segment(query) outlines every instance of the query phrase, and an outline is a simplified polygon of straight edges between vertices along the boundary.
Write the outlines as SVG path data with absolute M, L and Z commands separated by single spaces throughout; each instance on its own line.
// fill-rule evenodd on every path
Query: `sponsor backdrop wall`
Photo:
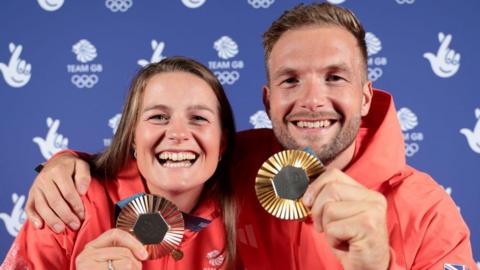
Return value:
M 265 80 L 261 35 L 274 19 L 298 2 L 291 0 L 173 0 L 165 1 L 119 0 L 78 1 L 66 0 L 36 0 L 26 1 L 4 0 L 0 5 L 0 150 L 0 177 L 2 185 L 0 192 L 0 257 L 2 261 L 11 243 L 25 219 L 23 209 L 29 187 L 36 174 L 33 168 L 61 149 L 70 148 L 93 152 L 101 150 L 108 145 L 120 119 L 120 113 L 129 83 L 134 73 L 142 66 L 167 56 L 184 55 L 196 58 L 213 70 L 225 87 L 234 109 L 239 130 L 270 126 L 263 109 L 260 90 Z M 478 37 L 478 17 L 480 2 L 473 0 L 458 1 L 448 0 L 330 0 L 330 2 L 350 8 L 358 15 L 367 30 L 368 58 L 368 76 L 375 87 L 387 90 L 394 95 L 406 145 L 406 152 L 409 163 L 431 174 L 454 200 L 470 228 L 475 258 L 480 261 L 480 178 L 480 90 L 477 84 L 480 41 Z

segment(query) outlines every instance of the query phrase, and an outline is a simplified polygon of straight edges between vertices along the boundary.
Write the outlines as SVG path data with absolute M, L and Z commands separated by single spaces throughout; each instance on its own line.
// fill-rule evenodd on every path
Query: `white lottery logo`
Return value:
M 12 201 L 14 205 L 12 210 L 10 214 L 6 213 L 0 213 L 0 219 L 4 221 L 6 228 L 8 232 L 11 236 L 16 237 L 18 233 L 26 219 L 26 214 L 24 211 L 23 207 L 25 200 L 25 195 L 18 196 L 15 192 L 12 195 Z
M 165 45 L 165 43 L 163 42 L 157 42 L 156 40 L 152 40 L 151 42 L 151 46 L 153 51 L 151 58 L 149 59 L 151 60 L 141 59 L 136 62 L 141 66 L 143 67 L 151 63 L 155 63 L 160 61 L 164 59 L 166 57 L 162 55 Z
M 125 12 L 130 8 L 131 8 L 133 4 L 133 0 L 106 0 L 105 3 L 106 7 L 112 11 L 112 12 L 116 12 L 120 11 L 121 12 Z
M 397 111 L 397 117 L 400 123 L 400 126 L 402 130 L 405 144 L 405 152 L 407 157 L 411 157 L 417 153 L 420 149 L 419 143 L 423 140 L 424 136 L 422 132 L 417 132 L 413 131 L 418 125 L 418 117 L 408 108 L 404 107 Z
M 224 255 L 221 255 L 219 251 L 218 250 L 214 250 L 210 252 L 209 252 L 206 257 L 207 257 L 208 261 L 211 266 L 218 266 L 222 265 L 225 259 Z
M 248 0 L 248 3 L 253 7 L 256 9 L 261 8 L 268 8 L 276 1 L 274 0 Z
M 46 11 L 55 11 L 61 8 L 64 3 L 64 0 L 37 0 L 37 1 L 41 8 L 45 10 Z
M 397 112 L 397 116 L 399 120 L 401 128 L 403 132 L 408 131 L 415 128 L 418 124 L 418 119 L 416 115 L 408 108 L 402 108 Z
M 29 81 L 31 77 L 31 64 L 20 58 L 20 55 L 22 51 L 22 45 L 15 45 L 14 43 L 10 43 L 9 48 L 11 55 L 8 64 L 0 62 L 0 71 L 3 75 L 3 77 L 7 84 L 13 87 L 17 88 L 25 86 Z
M 82 63 L 86 63 L 94 60 L 97 56 L 97 52 L 95 46 L 92 45 L 88 40 L 84 39 L 82 39 L 72 46 L 72 50 L 76 55 L 76 59 Z
M 110 119 L 109 120 L 108 124 L 112 129 L 113 134 L 115 134 L 118 128 L 119 122 L 120 124 L 121 116 L 123 116 L 119 113 Z
M 222 36 L 221 38 L 214 42 L 214 49 L 218 51 L 218 56 L 223 59 L 227 60 L 227 59 L 235 57 L 239 52 L 238 46 L 234 40 L 227 36 Z
M 250 117 L 249 121 L 251 125 L 252 124 L 255 129 L 260 128 L 272 128 L 272 124 L 266 112 L 262 110 L 261 110 L 259 111 L 258 111 Z
M 434 73 L 438 76 L 442 78 L 448 78 L 456 74 L 460 67 L 460 59 L 461 55 L 453 50 L 449 48 L 449 46 L 452 40 L 452 35 L 450 34 L 445 35 L 444 33 L 440 32 L 438 35 L 438 39 L 440 43 L 439 49 L 438 49 L 436 54 L 429 52 L 424 53 L 423 56 L 425 58 L 429 61 L 432 69 Z
M 477 118 L 477 122 L 473 130 L 471 130 L 467 128 L 461 128 L 460 133 L 464 134 L 467 140 L 469 147 L 476 153 L 480 154 L 480 108 L 476 108 L 475 111 L 475 117 Z
M 328 0 L 326 1 L 332 4 L 340 4 L 346 1 L 347 0 Z
M 57 133 L 60 124 L 60 120 L 53 120 L 52 118 L 48 117 L 46 121 L 49 129 L 47 133 L 46 138 L 38 137 L 33 138 L 33 142 L 35 142 L 39 147 L 42 155 L 46 160 L 56 153 L 68 147 L 68 139 L 62 135 Z
M 382 45 L 380 39 L 370 32 L 367 32 L 365 36 L 365 39 L 367 47 L 368 56 L 370 56 L 374 55 L 378 53 L 382 50 Z
M 397 0 L 395 1 L 399 4 L 412 4 L 416 1 L 414 0 Z
M 182 0 L 182 2 L 186 7 L 191 8 L 198 8 L 202 6 L 206 1 L 207 0 Z

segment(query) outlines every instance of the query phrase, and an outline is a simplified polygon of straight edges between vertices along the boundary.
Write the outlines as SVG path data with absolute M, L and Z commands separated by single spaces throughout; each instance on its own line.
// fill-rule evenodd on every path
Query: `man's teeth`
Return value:
M 332 121 L 328 120 L 323 120 L 319 121 L 297 121 L 296 124 L 298 127 L 303 128 L 324 128 L 329 127 L 332 123 Z

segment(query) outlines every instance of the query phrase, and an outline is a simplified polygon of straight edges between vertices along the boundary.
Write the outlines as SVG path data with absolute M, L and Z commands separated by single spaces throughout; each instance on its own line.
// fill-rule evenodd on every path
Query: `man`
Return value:
M 350 11 L 330 4 L 312 4 L 298 6 L 285 12 L 264 34 L 265 59 L 268 81 L 263 90 L 265 107 L 272 121 L 273 130 L 251 130 L 238 133 L 235 159 L 232 163 L 231 176 L 235 184 L 239 210 L 238 233 L 238 252 L 244 268 L 251 269 L 465 269 L 447 267 L 474 267 L 468 229 L 451 199 L 429 176 L 410 167 L 405 162 L 403 140 L 391 96 L 384 92 L 372 89 L 371 82 L 367 80 L 367 54 L 363 27 Z M 303 197 L 304 204 L 311 209 L 311 214 L 306 221 L 285 221 L 277 219 L 262 209 L 255 196 L 254 185 L 256 173 L 263 162 L 273 154 L 284 149 L 302 149 L 309 146 L 327 167 L 326 171 L 310 184 Z M 41 226 L 40 214 L 54 230 L 63 231 L 63 220 L 74 229 L 81 223 L 70 208 L 81 217 L 82 205 L 74 186 L 82 193 L 87 189 L 90 177 L 86 163 L 70 155 L 61 155 L 49 161 L 38 176 L 31 190 L 26 210 L 33 222 Z

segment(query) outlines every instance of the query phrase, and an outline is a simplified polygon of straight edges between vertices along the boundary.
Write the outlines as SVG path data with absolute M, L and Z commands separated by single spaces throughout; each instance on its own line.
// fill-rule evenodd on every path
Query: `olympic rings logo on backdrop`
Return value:
M 106 0 L 105 4 L 108 9 L 109 9 L 113 12 L 118 12 L 118 11 L 122 12 L 126 12 L 133 4 L 133 0 Z
M 372 81 L 373 82 L 377 80 L 383 75 L 383 71 L 382 69 L 378 67 L 372 68 L 369 67 L 368 70 L 368 79 Z
M 417 143 L 405 143 L 405 152 L 407 157 L 411 157 L 416 153 L 418 152 L 420 147 L 419 146 Z
M 412 4 L 416 1 L 414 0 L 397 0 L 395 1 L 399 4 Z
M 213 73 L 217 76 L 217 77 L 221 84 L 226 84 L 231 85 L 233 84 L 239 79 L 240 75 L 238 71 L 230 71 L 232 72 L 226 71 L 217 71 Z
M 96 84 L 99 80 L 98 76 L 95 74 L 88 75 L 84 74 L 80 75 L 76 74 L 71 77 L 71 82 L 76 86 L 79 88 L 91 88 L 96 85 Z
M 274 0 L 248 0 L 248 3 L 253 7 L 256 9 L 261 8 L 268 8 L 276 1 Z

